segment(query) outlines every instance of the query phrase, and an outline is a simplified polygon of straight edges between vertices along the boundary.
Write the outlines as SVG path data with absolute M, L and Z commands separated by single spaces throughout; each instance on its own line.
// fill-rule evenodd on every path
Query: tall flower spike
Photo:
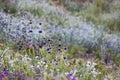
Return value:
M 108 53 L 107 58 L 107 64 L 110 64 L 110 60 L 111 56 L 110 53 Z

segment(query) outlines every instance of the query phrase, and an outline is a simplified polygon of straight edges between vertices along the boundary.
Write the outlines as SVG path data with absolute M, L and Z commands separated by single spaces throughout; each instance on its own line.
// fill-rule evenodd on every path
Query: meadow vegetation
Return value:
M 119 80 L 120 78 L 120 32 L 119 34 L 120 28 L 120 0 L 79 0 L 74 1 L 70 0 L 30 0 L 21 0 L 14 4 L 8 4 L 4 1 L 0 0 L 0 79 L 3 80 Z

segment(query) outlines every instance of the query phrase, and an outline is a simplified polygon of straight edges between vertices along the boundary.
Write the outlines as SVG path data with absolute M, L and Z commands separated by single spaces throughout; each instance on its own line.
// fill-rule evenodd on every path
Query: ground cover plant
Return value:
M 104 10 L 109 2 L 103 3 L 104 1 L 99 2 L 98 0 L 91 4 L 93 7 L 88 8 L 87 6 L 83 9 L 84 3 L 80 0 L 83 3 L 77 4 L 74 2 L 67 3 L 63 0 L 57 0 L 63 2 L 63 5 L 56 5 L 55 1 L 51 0 L 46 0 L 42 1 L 36 0 L 21 0 L 17 2 L 17 6 L 10 9 L 5 6 L 11 6 L 3 2 L 2 5 L 0 3 L 0 79 L 3 80 L 119 80 L 120 78 L 120 41 L 119 32 L 112 33 L 107 32 L 108 27 L 104 28 L 104 24 L 97 25 L 99 24 L 90 20 L 86 20 L 86 11 L 94 17 L 96 16 L 90 11 L 92 10 L 100 8 L 100 16 L 105 16 L 111 18 L 116 18 L 110 22 L 109 26 L 111 26 L 114 21 L 119 23 L 118 17 L 113 17 L 108 15 L 114 15 Z M 116 11 L 120 5 L 112 7 L 113 12 L 115 9 L 115 14 L 119 14 L 119 10 Z M 109 19 L 108 18 L 100 17 L 106 21 L 101 20 L 107 25 L 109 24 L 105 22 Z M 119 28 L 111 27 L 112 29 L 109 31 L 114 30 Z M 71 6 L 76 6 L 73 10 Z M 104 9 L 100 6 L 103 5 Z M 11 11 L 15 9 L 15 12 Z

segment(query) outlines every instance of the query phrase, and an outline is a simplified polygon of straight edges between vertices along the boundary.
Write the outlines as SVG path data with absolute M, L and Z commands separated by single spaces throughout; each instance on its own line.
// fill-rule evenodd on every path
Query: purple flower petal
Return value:
M 77 79 L 73 77 L 72 80 L 76 80 Z

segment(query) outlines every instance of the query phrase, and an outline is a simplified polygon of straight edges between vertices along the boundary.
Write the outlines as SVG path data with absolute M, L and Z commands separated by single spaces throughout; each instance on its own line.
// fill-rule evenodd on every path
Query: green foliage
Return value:
M 78 11 L 82 10 L 83 7 L 81 3 L 81 5 L 76 3 L 76 2 L 65 1 L 63 4 L 64 4 L 64 5 L 67 9 L 68 10 L 72 12 L 80 12 Z
M 120 63 L 119 65 L 120 61 L 120 54 L 111 54 L 111 59 L 113 63 L 114 64 L 120 67 Z
M 0 8 L 2 8 L 5 12 L 10 13 L 16 13 L 17 12 L 17 8 L 14 6 L 12 6 L 0 1 Z
M 108 28 L 112 31 L 112 30 L 115 31 L 120 31 L 120 16 L 117 17 L 119 18 L 113 18 L 104 20 L 101 22 L 105 25 L 105 29 L 109 29 Z
M 72 57 L 79 56 L 77 55 L 79 50 L 79 46 L 77 45 L 71 45 L 69 48 L 69 53 L 72 55 L 69 57 Z
M 110 7 L 109 7 L 111 3 L 108 3 L 108 1 L 102 0 L 96 0 L 93 2 L 94 8 L 94 10 L 98 10 L 96 12 L 100 13 L 101 12 L 109 12 L 110 8 L 109 10 Z
M 74 13 L 74 15 L 83 17 L 84 18 L 88 21 L 92 22 L 96 25 L 104 25 L 102 26 L 106 29 L 104 30 L 108 30 L 108 29 L 112 31 L 120 31 L 120 26 L 119 28 L 120 23 L 120 19 L 119 15 L 120 5 L 119 6 L 120 2 L 120 1 L 113 1 L 111 4 L 109 1 L 101 0 L 94 0 L 96 1 L 92 1 L 94 2 L 90 4 L 92 5 L 86 8 L 87 9 L 82 10 L 79 12 Z M 108 15 L 109 15 L 109 17 L 105 17 Z M 118 18 L 115 18 L 116 17 Z
M 19 10 L 22 11 L 27 11 L 31 13 L 35 16 L 40 16 L 44 15 L 42 7 L 36 6 L 34 4 L 28 3 L 30 4 L 26 3 L 21 3 L 18 7 Z

